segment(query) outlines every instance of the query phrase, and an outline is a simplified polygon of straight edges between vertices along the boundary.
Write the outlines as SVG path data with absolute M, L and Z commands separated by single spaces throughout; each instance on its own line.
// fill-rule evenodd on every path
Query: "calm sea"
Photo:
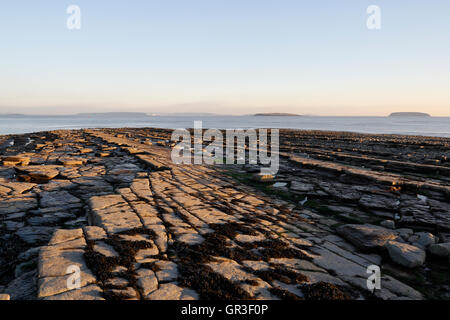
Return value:
M 99 128 L 144 127 L 167 128 L 171 129 L 182 128 L 192 128 L 197 120 L 203 121 L 203 128 L 231 129 L 236 128 L 286 128 L 312 130 L 345 131 L 365 133 L 398 134 L 450 137 L 450 117 L 323 117 L 309 116 L 297 117 L 263 116 L 166 116 L 126 117 L 122 118 L 107 116 L 68 116 L 46 117 L 42 116 L 16 117 L 0 117 L 0 134 L 8 134 L 25 133 L 63 129 Z

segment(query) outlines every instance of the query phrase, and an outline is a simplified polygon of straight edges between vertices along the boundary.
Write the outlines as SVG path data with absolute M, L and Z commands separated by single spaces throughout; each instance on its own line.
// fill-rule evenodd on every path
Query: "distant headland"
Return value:
M 287 113 L 256 113 L 258 114 L 254 114 L 254 116 L 300 116 L 302 115 Z
M 78 117 L 96 117 L 119 118 L 132 118 L 149 117 L 148 113 L 138 112 L 105 112 L 103 113 L 86 113 L 53 115 L 47 114 L 0 114 L 0 117 L 7 118 L 45 118 L 50 117 L 55 118 Z
M 391 117 L 431 117 L 430 114 L 419 112 L 395 112 L 388 115 Z

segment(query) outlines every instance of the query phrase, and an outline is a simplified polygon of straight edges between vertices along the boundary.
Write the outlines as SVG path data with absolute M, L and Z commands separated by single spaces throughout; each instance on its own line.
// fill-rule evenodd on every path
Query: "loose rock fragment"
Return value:
M 379 250 L 385 246 L 388 241 L 393 240 L 397 238 L 396 232 L 380 227 L 371 225 L 343 225 L 336 229 L 337 233 L 339 234 L 356 246 L 362 250 L 368 251 L 375 250 Z
M 425 251 L 417 247 L 407 244 L 394 241 L 390 241 L 386 246 L 390 256 L 393 261 L 405 267 L 412 268 L 423 265 L 426 255 Z

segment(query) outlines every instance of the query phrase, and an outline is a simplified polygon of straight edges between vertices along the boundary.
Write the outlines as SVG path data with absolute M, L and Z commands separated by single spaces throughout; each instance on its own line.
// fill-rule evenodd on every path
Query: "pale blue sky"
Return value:
M 236 114 L 258 112 L 289 112 L 324 115 L 385 115 L 392 111 L 425 111 L 437 116 L 450 116 L 450 0 L 308 0 L 131 0 L 127 1 L 99 0 L 16 0 L 0 2 L 0 113 L 65 113 L 109 111 L 182 112 L 211 112 Z M 372 4 L 380 5 L 382 12 L 382 29 L 377 31 L 366 29 L 366 8 Z M 66 9 L 71 3 L 81 7 L 81 30 L 68 31 Z

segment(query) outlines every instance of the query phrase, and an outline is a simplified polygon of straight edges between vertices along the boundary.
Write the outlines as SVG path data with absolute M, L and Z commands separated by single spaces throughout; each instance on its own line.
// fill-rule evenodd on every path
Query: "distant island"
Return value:
M 254 114 L 254 116 L 300 116 L 302 115 L 287 113 L 256 113 L 258 114 Z
M 389 115 L 389 117 L 430 117 L 430 114 L 419 112 L 394 112 Z

